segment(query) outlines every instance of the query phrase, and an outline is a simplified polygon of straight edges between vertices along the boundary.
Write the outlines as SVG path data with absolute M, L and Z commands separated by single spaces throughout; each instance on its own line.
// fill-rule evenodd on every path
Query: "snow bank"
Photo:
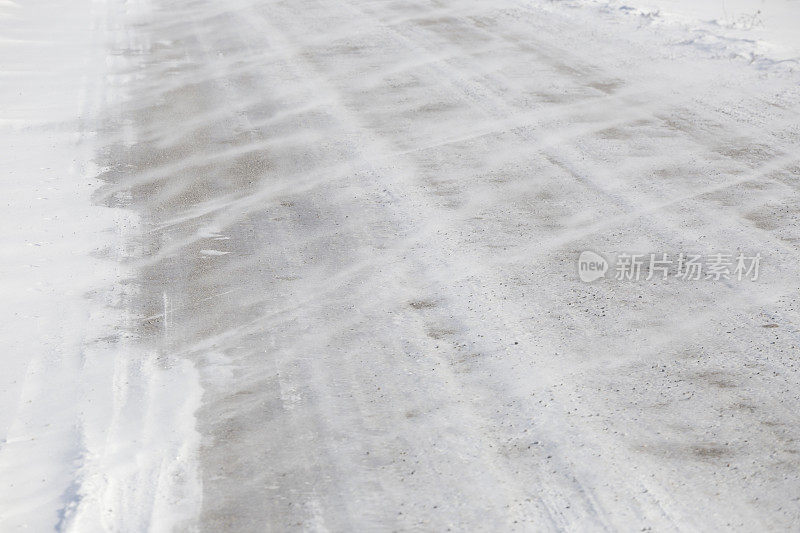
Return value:
M 21 2 L 0 1 L 0 139 L 4 147 L 0 176 L 4 205 L 0 217 L 4 230 L 0 238 L 0 337 L 4 346 L 0 360 L 0 530 L 144 530 L 147 523 L 155 530 L 167 530 L 194 517 L 201 493 L 194 460 L 199 442 L 192 416 L 201 399 L 196 372 L 187 361 L 177 361 L 137 346 L 132 335 L 137 318 L 126 315 L 122 305 L 137 289 L 126 261 L 131 257 L 124 237 L 136 229 L 136 217 L 127 211 L 92 205 L 92 194 L 101 184 L 92 161 L 97 145 L 98 113 L 116 97 L 106 91 L 108 25 L 114 20 L 113 5 L 89 0 L 71 1 L 68 9 L 53 0 Z
M 682 30 L 686 34 L 678 38 L 671 36 L 674 45 L 693 48 L 718 57 L 742 59 L 763 69 L 780 68 L 794 70 L 800 69 L 800 33 L 797 29 L 800 19 L 800 2 L 792 0 L 586 0 L 577 2 L 566 2 L 566 5 L 577 6 L 592 5 L 607 13 L 623 16 L 666 29 Z

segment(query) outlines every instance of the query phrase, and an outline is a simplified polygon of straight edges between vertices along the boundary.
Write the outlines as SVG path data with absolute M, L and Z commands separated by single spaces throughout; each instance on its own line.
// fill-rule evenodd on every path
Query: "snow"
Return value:
M 0 261 L 0 340 L 0 531 L 371 530 L 786 530 L 799 523 L 800 374 L 795 364 L 800 333 L 798 148 L 798 3 L 790 0 L 653 0 L 385 2 L 331 0 L 192 2 L 180 0 L 75 0 L 67 10 L 53 0 L 0 1 L 0 139 L 3 143 Z M 761 253 L 763 270 L 758 280 L 614 280 L 614 267 L 581 282 L 575 262 L 622 253 Z
M 193 468 L 197 442 L 193 420 L 200 393 L 194 368 L 185 360 L 168 369 L 156 363 L 156 354 L 130 347 L 131 323 L 136 319 L 123 309 L 135 287 L 126 281 L 132 276 L 126 239 L 137 230 L 138 220 L 133 212 L 96 205 L 92 196 L 103 183 L 97 177 L 101 170 L 94 163 L 100 111 L 115 97 L 107 89 L 107 14 L 103 3 L 83 0 L 71 2 L 68 10 L 59 2 L 1 2 L 0 7 L 0 102 L 0 141 L 4 147 L 0 176 L 5 207 L 0 213 L 3 230 L 0 245 L 0 299 L 0 336 L 3 340 L 0 379 L 0 530 L 63 531 L 142 530 L 148 523 L 165 532 L 170 524 L 194 515 L 199 491 Z M 178 490 L 183 492 L 175 507 L 170 500 Z M 175 482 L 174 475 L 182 474 L 186 483 Z
M 671 29 L 682 28 L 687 35 L 672 42 L 684 46 L 692 46 L 723 57 L 734 57 L 759 64 L 763 68 L 778 66 L 796 71 L 800 65 L 800 33 L 796 30 L 800 19 L 797 0 L 589 0 L 587 3 L 622 16 L 637 19 L 647 25 Z

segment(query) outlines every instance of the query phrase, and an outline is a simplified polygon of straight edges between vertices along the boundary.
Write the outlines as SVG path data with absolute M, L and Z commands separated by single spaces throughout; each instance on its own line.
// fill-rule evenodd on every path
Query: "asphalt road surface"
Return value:
M 196 366 L 203 392 L 197 415 L 202 503 L 194 524 L 204 531 L 488 531 L 789 530 L 800 525 L 800 307 L 800 161 L 797 74 L 767 74 L 747 63 L 664 42 L 652 28 L 562 3 L 517 1 L 153 0 L 108 3 L 106 25 L 110 30 L 108 102 L 97 130 L 96 162 L 103 171 L 97 203 L 137 213 L 142 223 L 124 238 L 127 262 L 136 270 L 121 306 L 131 315 L 135 344 L 158 352 L 165 367 L 184 359 Z M 696 280 L 647 275 L 649 254 L 683 254 L 760 256 L 760 275 Z M 613 263 L 603 280 L 581 282 L 576 261 L 584 249 L 608 255 L 643 254 L 641 278 L 619 280 Z

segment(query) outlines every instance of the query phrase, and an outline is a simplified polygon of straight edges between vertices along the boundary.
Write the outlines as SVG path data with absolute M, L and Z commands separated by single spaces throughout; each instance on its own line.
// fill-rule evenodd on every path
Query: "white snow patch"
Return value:
M 598 7 L 605 12 L 636 19 L 648 24 L 683 30 L 684 35 L 672 44 L 692 47 L 709 55 L 722 58 L 738 58 L 754 64 L 763 70 L 776 67 L 797 70 L 800 66 L 800 32 L 796 30 L 800 17 L 800 2 L 793 0 L 581 0 L 566 3 L 574 7 L 586 5 Z
M 219 256 L 228 254 L 230 252 L 211 249 L 204 249 L 200 251 L 201 254 L 211 256 Z

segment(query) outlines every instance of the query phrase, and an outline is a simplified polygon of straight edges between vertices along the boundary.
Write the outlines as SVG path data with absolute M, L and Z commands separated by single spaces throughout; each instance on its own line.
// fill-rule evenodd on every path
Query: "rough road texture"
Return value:
M 520 2 L 311 0 L 218 2 L 154 0 L 134 17 L 115 12 L 127 30 L 112 52 L 129 58 L 114 84 L 127 103 L 109 111 L 99 163 L 108 168 L 98 201 L 139 211 L 145 231 L 129 245 L 142 250 L 137 296 L 131 303 L 144 342 L 197 364 L 205 393 L 198 416 L 203 497 L 200 525 L 204 531 L 535 530 L 775 530 L 797 527 L 800 519 L 799 274 L 798 93 L 792 75 L 766 75 L 749 67 L 657 45 L 649 33 L 559 5 Z M 759 281 L 578 281 L 574 263 L 581 249 L 638 252 L 760 252 L 764 257 Z

